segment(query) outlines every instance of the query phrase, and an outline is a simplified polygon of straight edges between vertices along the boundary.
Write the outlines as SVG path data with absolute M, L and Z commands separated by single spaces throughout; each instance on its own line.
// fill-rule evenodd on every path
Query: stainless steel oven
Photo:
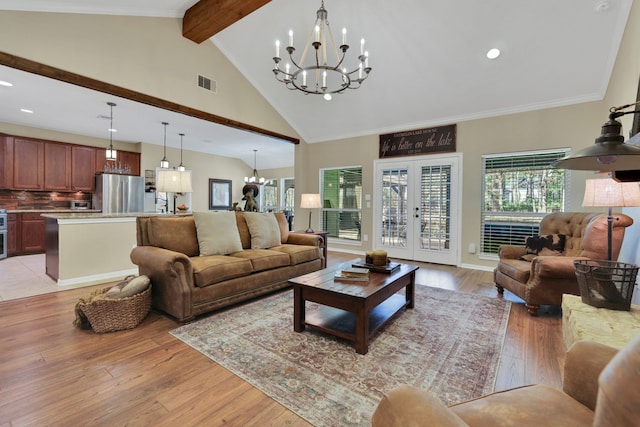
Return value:
M 7 217 L 6 209 L 0 209 L 0 260 L 7 257 Z

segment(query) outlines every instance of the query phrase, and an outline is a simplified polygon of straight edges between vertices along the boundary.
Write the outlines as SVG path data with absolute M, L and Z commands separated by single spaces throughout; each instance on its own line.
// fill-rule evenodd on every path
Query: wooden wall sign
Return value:
M 456 124 L 444 126 L 406 131 L 388 134 L 380 135 L 379 140 L 379 158 L 383 158 L 414 155 L 448 152 L 456 152 Z

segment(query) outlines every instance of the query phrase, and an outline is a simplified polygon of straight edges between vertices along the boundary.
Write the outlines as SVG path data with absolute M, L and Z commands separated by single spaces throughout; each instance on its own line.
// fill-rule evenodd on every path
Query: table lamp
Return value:
M 173 213 L 176 214 L 176 205 L 177 193 L 184 193 L 193 192 L 191 181 L 191 171 L 167 170 L 158 170 L 157 187 L 156 186 L 157 191 L 173 193 L 174 202 L 173 203 Z
M 322 207 L 320 199 L 320 194 L 301 194 L 301 202 L 300 207 L 304 209 L 316 209 Z M 315 231 L 311 227 L 311 219 L 312 211 L 309 211 L 309 225 L 306 231 L 308 233 L 312 233 Z
M 583 202 L 584 207 L 608 207 L 608 215 L 607 219 L 608 225 L 608 253 L 607 261 L 612 261 L 612 231 L 614 218 L 612 215 L 612 207 L 623 207 L 640 206 L 640 186 L 638 182 L 619 182 L 609 177 L 604 179 L 586 179 L 585 192 Z

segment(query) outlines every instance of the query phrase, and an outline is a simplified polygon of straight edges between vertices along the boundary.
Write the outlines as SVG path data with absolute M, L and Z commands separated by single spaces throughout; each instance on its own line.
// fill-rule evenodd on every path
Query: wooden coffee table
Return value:
M 415 272 L 419 267 L 414 265 L 400 264 L 400 268 L 391 274 L 370 272 L 369 282 L 342 282 L 333 280 L 335 273 L 363 260 L 358 259 L 291 279 L 289 283 L 294 287 L 294 331 L 303 332 L 307 325 L 326 333 L 354 342 L 357 353 L 364 354 L 368 353 L 369 340 L 377 330 L 395 316 L 404 308 L 410 309 L 414 307 L 415 287 Z M 306 301 L 314 302 L 322 306 L 318 311 L 306 316 Z M 405 288 L 404 296 L 397 292 Z

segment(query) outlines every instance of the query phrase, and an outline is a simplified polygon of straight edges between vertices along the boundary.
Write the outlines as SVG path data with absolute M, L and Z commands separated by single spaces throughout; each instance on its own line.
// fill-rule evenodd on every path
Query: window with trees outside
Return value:
M 277 211 L 278 207 L 278 183 L 277 179 L 267 179 L 264 184 L 262 189 L 261 212 L 273 212 Z
M 569 171 L 562 169 L 557 169 L 551 166 L 553 162 L 564 157 L 569 153 L 568 149 L 489 155 L 483 155 L 483 182 L 481 226 L 481 251 L 483 255 L 497 255 L 499 245 L 524 245 L 527 237 L 539 234 L 539 223 L 546 214 L 565 210 L 565 204 L 569 198 Z
M 321 212 L 321 228 L 328 233 L 328 237 L 355 242 L 360 242 L 361 238 L 362 179 L 362 167 L 353 167 L 333 169 L 321 169 L 320 183 L 321 187 L 321 198 L 323 205 Z

